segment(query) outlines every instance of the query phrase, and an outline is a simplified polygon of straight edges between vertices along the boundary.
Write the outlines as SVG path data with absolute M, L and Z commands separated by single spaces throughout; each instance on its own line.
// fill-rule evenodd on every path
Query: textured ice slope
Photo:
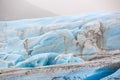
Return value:
M 100 80 L 98 79 L 106 80 L 109 78 L 119 78 L 120 74 L 119 73 L 120 64 L 118 64 L 120 61 L 116 56 L 119 57 L 120 55 L 120 12 L 97 12 L 95 13 L 87 14 L 79 16 L 67 16 L 53 17 L 37 19 L 23 20 L 14 21 L 0 22 L 0 67 L 3 68 L 38 68 L 44 66 L 48 66 L 53 65 L 58 66 L 55 64 L 65 64 L 63 68 L 67 68 L 68 63 L 70 63 L 69 65 L 75 64 L 76 63 L 83 64 L 87 62 L 91 64 L 92 61 L 100 62 L 102 66 L 95 66 L 96 62 L 92 64 L 94 66 L 93 68 L 91 66 L 88 70 L 87 68 L 83 69 L 77 68 L 79 70 L 73 69 L 68 69 L 67 71 L 62 72 L 57 75 L 50 78 L 44 78 L 44 75 L 42 80 L 75 80 L 81 80 L 79 79 L 86 80 Z M 36 73 L 36 75 L 32 73 L 31 77 L 33 77 L 29 80 L 34 79 L 34 75 L 35 76 L 44 73 Z M 15 77 L 7 79 L 13 80 L 16 79 L 21 80 L 22 76 L 21 78 Z M 110 57 L 115 57 L 116 61 L 111 62 Z M 110 69 L 107 64 L 101 63 L 102 61 L 111 64 Z M 68 74 L 70 75 L 65 75 L 61 77 L 59 76 L 64 73 Z M 114 64 L 119 67 L 112 67 Z M 73 73 L 68 73 L 72 71 L 70 70 L 73 70 Z M 23 76 L 24 80 L 26 76 Z M 104 61 L 101 59 L 105 58 Z M 99 60 L 100 58 L 100 61 L 96 61 Z M 45 76 L 47 73 L 46 71 Z M 38 80 L 36 77 L 35 79 Z M 76 66 L 78 65 L 73 65 Z M 23 72 L 24 74 L 24 69 Z

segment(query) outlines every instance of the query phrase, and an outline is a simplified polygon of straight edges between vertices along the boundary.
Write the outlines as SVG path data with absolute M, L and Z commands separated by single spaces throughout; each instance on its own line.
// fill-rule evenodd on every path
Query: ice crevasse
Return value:
M 46 18 L 34 19 L 19 20 L 13 21 L 1 21 L 0 24 L 0 67 L 1 69 L 6 68 L 18 69 L 23 68 L 27 69 L 29 72 L 29 69 L 35 70 L 40 68 L 40 70 L 42 66 L 45 71 L 45 73 L 39 73 L 43 71 L 40 71 L 35 73 L 29 74 L 29 77 L 27 75 L 23 75 L 22 77 L 11 76 L 13 77 L 4 77 L 1 75 L 1 79 L 10 80 L 26 80 L 26 79 L 30 77 L 31 78 L 27 80 L 33 80 L 31 79 L 40 80 L 120 80 L 120 26 L 120 12 L 112 12 L 102 11 L 104 12 L 99 12 L 81 15 L 67 16 L 50 17 Z M 51 67 L 56 67 L 52 69 L 57 73 L 56 75 L 48 74 L 46 70 L 46 67 L 51 69 Z M 61 71 L 56 71 L 56 69 L 61 67 L 62 66 L 63 66 Z M 82 65 L 86 66 L 87 67 L 80 68 Z M 38 75 L 42 75 L 38 77 L 33 77 Z M 46 75 L 49 77 L 44 77 Z M 88 65 L 92 65 L 93 66 L 88 66 Z M 45 66 L 45 70 L 44 68 L 43 66 Z

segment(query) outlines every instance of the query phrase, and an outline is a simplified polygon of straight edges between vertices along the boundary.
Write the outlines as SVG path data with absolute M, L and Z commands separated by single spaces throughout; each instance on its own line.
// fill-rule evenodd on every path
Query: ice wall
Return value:
M 78 63 L 83 63 L 87 61 L 92 61 L 106 57 L 114 56 L 114 54 L 115 54 L 119 55 L 120 51 L 119 52 L 120 46 L 120 12 L 95 12 L 97 13 L 85 14 L 86 15 L 68 16 L 52 17 L 37 19 L 24 20 L 12 21 L 0 22 L 0 67 L 3 68 L 38 68 L 43 66 L 47 66 L 61 64 L 66 64 L 71 63 L 69 64 Z M 110 77 L 108 75 L 112 76 L 116 76 L 117 72 L 115 72 L 119 67 L 114 69 L 101 67 L 99 68 L 91 70 L 95 73 L 90 73 L 89 77 L 80 77 L 80 79 L 87 80 L 93 80 L 97 80 L 101 79 L 105 80 Z M 70 79 L 71 80 L 74 78 L 73 74 L 78 75 L 76 74 L 82 75 L 81 71 L 77 71 L 77 72 L 67 75 L 68 76 L 73 76 Z M 63 79 L 63 77 L 58 79 L 52 79 L 55 80 L 69 80 L 69 79 Z M 115 73 L 113 75 L 109 75 L 113 73 Z M 76 78 L 75 80 L 79 80 L 79 77 L 78 79 Z M 83 70 L 83 72 L 85 71 L 87 70 Z M 102 74 L 107 74 L 105 75 Z M 10 79 L 13 80 L 15 79 Z

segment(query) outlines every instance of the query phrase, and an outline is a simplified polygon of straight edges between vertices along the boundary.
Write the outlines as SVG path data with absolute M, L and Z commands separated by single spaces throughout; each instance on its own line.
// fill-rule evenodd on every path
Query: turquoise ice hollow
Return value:
M 120 12 L 101 11 L 99 12 L 91 13 L 82 15 L 60 16 L 43 18 L 33 19 L 29 19 L 10 21 L 0 21 L 0 80 L 27 80 L 25 79 L 32 80 L 86 80 L 120 80 Z M 5 72 L 4 68 L 9 71 L 8 74 Z M 14 68 L 14 72 L 10 75 L 9 72 L 13 72 L 12 71 Z M 25 71 L 29 71 L 26 74 Z M 18 73 L 18 76 L 14 75 Z M 5 75 L 9 75 L 9 76 L 6 77 Z M 17 71 L 19 72 L 15 72 L 15 70 Z M 10 67 L 10 71 L 9 70 Z

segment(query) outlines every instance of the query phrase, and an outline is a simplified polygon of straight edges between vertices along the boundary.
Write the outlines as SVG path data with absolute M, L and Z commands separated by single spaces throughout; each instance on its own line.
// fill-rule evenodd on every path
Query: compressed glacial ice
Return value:
M 101 58 L 101 54 L 105 54 L 104 53 L 109 55 L 110 51 L 119 50 L 120 48 L 120 12 L 108 12 L 104 11 L 106 12 L 98 12 L 89 14 L 73 16 L 66 16 L 52 17 L 36 19 L 21 20 L 13 21 L 1 21 L 0 24 L 0 68 L 10 68 L 8 67 L 15 68 L 38 68 L 44 66 L 48 66 L 46 67 L 53 65 L 58 66 L 56 65 L 64 64 L 66 65 L 76 63 L 83 63 L 87 61 L 96 60 L 97 56 Z M 67 80 L 66 78 L 68 78 L 68 80 L 80 80 L 80 79 L 87 80 L 104 80 L 113 79 L 117 78 L 119 80 L 120 78 L 120 67 L 115 68 L 101 67 L 97 67 L 99 68 L 88 69 L 84 69 L 79 71 L 72 72 L 68 75 L 64 75 L 64 77 L 57 77 L 51 80 Z M 11 80 L 13 80 L 12 77 Z M 20 79 L 23 77 L 19 78 Z
M 13 63 L 9 61 L 1 60 L 0 61 L 0 68 L 10 68 L 8 67 L 13 66 Z
M 83 62 L 84 60 L 78 57 L 74 57 L 74 56 L 70 54 L 66 55 L 67 54 L 61 54 L 63 55 L 59 55 L 53 60 L 53 64 L 66 64 L 64 63 L 68 64 L 66 63 L 79 62 Z
M 3 58 L 2 56 L 1 59 L 2 60 L 9 61 L 13 63 L 13 64 L 17 64 L 17 63 L 25 60 L 25 57 L 21 55 L 17 54 L 4 54 Z
M 119 80 L 120 78 L 120 69 L 117 70 L 117 71 L 110 75 L 100 80 L 111 80 L 109 79 L 114 80 Z
M 33 67 L 45 66 L 51 64 L 53 63 L 48 61 L 51 60 L 52 60 L 58 55 L 55 53 L 43 53 L 41 54 L 35 55 L 23 61 L 18 63 L 15 67 L 30 67 L 28 68 Z

